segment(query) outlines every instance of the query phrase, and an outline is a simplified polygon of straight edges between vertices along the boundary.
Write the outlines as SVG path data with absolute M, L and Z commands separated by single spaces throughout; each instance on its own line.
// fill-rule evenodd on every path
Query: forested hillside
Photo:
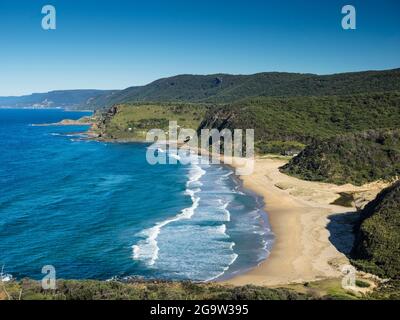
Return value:
M 376 199 L 368 204 L 361 213 L 361 219 L 356 231 L 357 235 L 353 251 L 353 257 L 357 266 L 365 270 L 379 275 L 386 278 L 400 279 L 400 181 L 398 181 L 388 188 L 383 190 L 376 198 Z
M 400 93 L 392 93 L 366 94 L 342 96 L 307 97 L 279 98 L 268 98 L 264 97 L 244 100 L 234 104 L 210 108 L 200 128 L 217 128 L 242 129 L 251 128 L 255 129 L 256 140 L 263 142 L 275 140 L 309 143 L 318 138 L 328 137 L 342 133 L 381 128 L 400 128 Z
M 361 72 L 324 75 L 270 72 L 247 75 L 216 74 L 212 75 L 181 75 L 157 80 L 147 85 L 127 88 L 111 95 L 101 95 L 91 101 L 92 108 L 110 107 L 115 104 L 141 101 L 154 102 L 192 102 L 229 103 L 251 97 L 265 96 L 270 97 L 345 95 L 375 92 L 383 92 L 400 90 L 400 69 Z
M 389 181 L 394 179 L 400 175 L 400 129 L 393 130 L 371 130 L 357 133 L 341 134 L 327 139 L 317 140 L 305 148 L 299 155 L 295 157 L 286 165 L 281 170 L 286 173 L 307 180 L 329 182 L 339 184 L 350 183 L 359 185 L 381 179 Z

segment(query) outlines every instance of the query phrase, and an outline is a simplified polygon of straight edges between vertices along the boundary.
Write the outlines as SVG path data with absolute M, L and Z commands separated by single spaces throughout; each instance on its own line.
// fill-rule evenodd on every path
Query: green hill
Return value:
M 260 96 L 311 96 L 344 95 L 373 92 L 380 92 L 400 90 L 400 68 L 395 70 L 358 72 L 327 75 L 270 72 L 247 75 L 215 74 L 211 75 L 181 75 L 157 80 L 147 85 L 128 88 L 112 94 L 101 95 L 91 101 L 92 108 L 100 108 L 122 103 L 143 101 L 152 102 L 197 102 L 220 103 L 230 103 L 245 98 Z
M 338 135 L 330 138 L 316 141 L 309 145 L 297 156 L 292 159 L 288 164 L 281 168 L 281 171 L 300 178 L 313 181 L 324 181 L 338 184 L 351 183 L 358 185 L 374 181 L 379 179 L 390 180 L 400 175 L 400 129 L 393 130 L 372 130 L 351 134 Z
M 351 95 L 363 93 L 400 91 L 400 69 L 392 69 L 394 70 L 357 72 L 325 75 L 273 72 L 260 73 L 249 75 L 216 74 L 210 75 L 180 75 L 159 79 L 147 85 L 127 88 L 123 90 L 62 90 L 45 93 L 38 93 L 17 97 L 0 97 L 0 107 L 28 107 L 34 105 L 45 107 L 53 106 L 86 109 L 97 109 L 108 108 L 116 104 L 139 102 L 181 102 L 204 103 L 232 103 L 244 99 L 255 97 L 289 97 Z
M 102 139 L 111 140 L 115 139 L 122 140 L 145 140 L 147 131 L 153 129 L 161 129 L 168 132 L 169 121 L 177 121 L 178 125 L 184 128 L 192 128 L 197 129 L 204 116 L 207 106 L 186 104 L 182 103 L 164 104 L 141 103 L 139 104 L 124 104 L 113 106 L 108 112 L 101 115 L 100 120 L 95 131 Z
M 180 126 L 199 130 L 204 128 L 255 129 L 256 147 L 259 153 L 279 153 L 290 150 L 299 152 L 303 149 L 305 144 L 309 144 L 318 139 L 325 139 L 339 134 L 357 132 L 370 129 L 394 129 L 400 127 L 400 92 L 365 94 L 342 96 L 304 97 L 275 98 L 271 97 L 262 97 L 243 100 L 235 103 L 222 105 L 179 103 L 175 102 L 165 103 L 142 103 L 116 105 L 117 115 L 110 113 L 101 120 L 100 130 L 109 138 L 119 139 L 140 138 L 144 131 L 155 127 L 164 129 L 169 120 L 176 120 Z
M 330 137 L 338 134 L 378 128 L 400 128 L 400 93 L 380 93 L 378 94 L 366 94 L 343 96 L 306 97 L 278 98 L 263 97 L 244 100 L 233 104 L 210 108 L 206 114 L 200 128 L 218 128 L 241 129 L 254 128 L 257 145 L 261 150 L 268 150 L 268 144 L 272 141 L 278 141 L 308 144 L 317 139 Z
M 385 189 L 371 202 L 362 210 L 360 222 L 356 229 L 357 234 L 352 254 L 356 265 L 365 270 L 379 275 L 380 276 L 400 280 L 400 180 L 391 186 Z
M 87 90 L 84 89 L 80 90 L 66 90 L 52 91 L 45 93 L 36 93 L 29 95 L 20 96 L 0 97 L 0 107 L 8 107 L 19 108 L 36 106 L 37 107 L 60 107 L 76 109 L 88 109 L 92 99 L 99 96 L 108 97 L 116 91 L 106 90 Z

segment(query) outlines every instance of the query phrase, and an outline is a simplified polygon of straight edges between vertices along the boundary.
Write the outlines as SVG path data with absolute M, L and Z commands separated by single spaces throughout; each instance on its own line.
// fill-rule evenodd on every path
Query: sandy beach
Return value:
M 386 184 L 374 183 L 358 187 L 349 184 L 340 186 L 331 184 L 305 181 L 282 174 L 278 169 L 288 161 L 275 157 L 264 157 L 255 159 L 254 172 L 250 175 L 239 176 L 243 181 L 245 187 L 264 197 L 265 210 L 268 214 L 271 226 L 276 238 L 274 245 L 269 257 L 257 267 L 244 274 L 235 277 L 223 282 L 229 284 L 240 285 L 250 284 L 271 286 L 333 278 L 341 276 L 341 267 L 349 263 L 345 253 L 351 249 L 352 242 L 351 225 L 347 218 L 356 218 L 356 209 L 329 204 L 339 197 L 339 192 L 352 192 L 359 203 L 372 200 Z M 240 167 L 239 161 L 234 159 L 231 165 L 236 168 Z

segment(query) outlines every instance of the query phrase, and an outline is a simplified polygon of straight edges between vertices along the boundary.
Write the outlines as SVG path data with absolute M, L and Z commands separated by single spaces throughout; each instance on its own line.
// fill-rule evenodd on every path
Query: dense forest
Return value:
M 400 180 L 385 189 L 371 202 L 360 212 L 360 221 L 356 228 L 356 239 L 352 254 L 354 259 L 354 263 L 360 268 L 366 271 L 371 272 L 385 278 L 390 278 L 400 280 Z
M 373 92 L 384 92 L 400 90 L 400 69 L 392 70 L 359 72 L 328 75 L 270 72 L 260 73 L 252 75 L 235 75 L 225 74 L 203 75 L 181 75 L 157 80 L 147 85 L 132 87 L 116 92 L 100 95 L 90 100 L 89 107 L 96 109 L 109 107 L 115 104 L 134 102 L 190 102 L 213 103 L 231 103 L 246 98 L 263 96 L 268 97 L 320 96 L 335 95 L 346 95 Z
M 380 179 L 388 181 L 393 180 L 400 176 L 400 129 L 392 130 L 371 130 L 357 133 L 341 134 L 325 139 L 315 141 L 308 146 L 297 156 L 292 159 L 288 164 L 281 168 L 282 172 L 287 173 L 306 180 L 330 182 L 337 184 L 351 183 L 357 185 L 361 185 L 365 183 L 375 181 Z
M 200 128 L 218 128 L 241 129 L 254 128 L 257 141 L 264 142 L 279 140 L 284 141 L 295 141 L 307 144 L 318 138 L 323 138 L 342 133 L 381 128 L 398 128 L 400 124 L 400 92 L 379 93 L 337 96 L 307 97 L 277 98 L 270 98 L 262 97 L 243 100 L 232 104 L 209 108 L 202 123 Z

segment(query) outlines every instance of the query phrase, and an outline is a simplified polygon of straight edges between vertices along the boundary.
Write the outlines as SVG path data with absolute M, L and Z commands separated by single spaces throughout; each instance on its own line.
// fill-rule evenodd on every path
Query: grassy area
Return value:
M 8 299 L 19 300 L 93 300 L 156 300 L 160 299 L 171 300 L 300 300 L 312 298 L 308 295 L 285 288 L 279 288 L 273 289 L 264 287 L 250 286 L 236 287 L 213 284 L 199 284 L 188 282 L 168 282 L 156 281 L 152 282 L 138 281 L 133 281 L 129 283 L 125 283 L 114 281 L 105 281 L 83 280 L 79 281 L 71 280 L 63 280 L 57 281 L 57 290 L 43 290 L 39 282 L 26 279 L 21 281 L 8 283 L 6 285 L 7 294 L 0 288 L 0 299 Z
M 299 284 L 293 284 L 284 287 L 297 292 L 304 294 L 313 298 L 314 299 L 321 299 L 344 300 L 353 300 L 361 298 L 363 296 L 352 291 L 344 289 L 341 282 L 343 280 L 340 278 L 336 278 L 334 279 L 329 279 L 312 282 L 308 282 Z
M 251 285 L 237 287 L 212 283 L 175 282 L 167 281 L 154 281 L 132 280 L 128 282 L 87 280 L 58 280 L 56 290 L 42 290 L 40 282 L 28 279 L 0 284 L 0 300 L 126 300 L 346 300 L 369 299 L 373 300 L 390 299 L 400 299 L 400 281 L 396 280 L 381 283 L 375 290 L 363 293 L 345 289 L 341 286 L 342 278 L 333 278 L 318 281 L 301 283 L 269 288 Z M 355 284 L 360 290 L 369 288 L 370 284 L 366 281 L 358 279 Z
M 134 139 L 143 140 L 146 136 L 147 131 L 151 129 L 157 129 L 168 130 L 169 121 L 176 121 L 179 127 L 196 130 L 201 122 L 206 111 L 206 107 L 201 105 L 177 104 L 124 104 L 117 106 L 117 111 L 114 116 L 105 119 L 105 125 L 100 128 L 104 137 L 112 139 Z

